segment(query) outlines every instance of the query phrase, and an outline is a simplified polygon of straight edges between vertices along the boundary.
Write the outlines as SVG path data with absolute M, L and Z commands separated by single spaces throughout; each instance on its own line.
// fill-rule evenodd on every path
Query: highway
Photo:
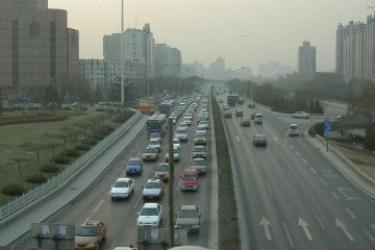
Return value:
M 287 130 L 289 123 L 298 123 L 304 131 L 312 121 L 308 120 L 296 120 L 285 114 L 276 113 L 264 108 L 249 109 L 246 104 L 240 107 L 244 112 L 244 117 L 249 118 L 251 112 L 258 111 L 263 113 L 265 117 L 263 126 L 252 123 L 251 128 L 239 126 L 241 118 L 236 117 L 224 119 L 225 126 L 234 170 L 234 179 L 241 191 L 244 217 L 239 219 L 244 221 L 246 236 L 252 250 L 285 249 L 338 250 L 375 250 L 375 202 L 358 190 L 330 165 L 328 161 L 313 147 L 306 141 L 305 134 L 291 139 L 288 135 Z M 252 136 L 259 133 L 267 136 L 268 144 L 267 148 L 257 148 L 252 145 Z
M 61 223 L 78 225 L 87 220 L 98 220 L 102 221 L 107 225 L 108 231 L 106 240 L 100 249 L 107 250 L 111 250 L 117 246 L 127 246 L 130 244 L 136 245 L 137 237 L 137 214 L 142 207 L 144 203 L 142 196 L 142 188 L 147 179 L 153 176 L 153 167 L 158 163 L 144 163 L 144 171 L 142 175 L 138 177 L 132 177 L 135 181 L 136 185 L 134 194 L 127 200 L 112 201 L 110 194 L 111 185 L 117 178 L 125 176 L 124 167 L 128 159 L 136 156 L 141 157 L 142 152 L 148 144 L 148 139 L 146 128 L 144 128 L 124 153 L 110 168 L 109 170 L 87 189 L 84 193 L 73 202 L 67 205 L 60 211 L 49 218 L 46 222 L 53 223 Z M 185 204 L 198 204 L 202 213 L 200 234 L 189 236 L 188 241 L 189 244 L 203 246 L 207 247 L 209 235 L 209 219 L 211 188 L 210 170 L 214 167 L 211 163 L 216 161 L 210 161 L 211 153 L 208 156 L 209 162 L 207 175 L 200 178 L 200 188 L 198 192 L 194 193 L 182 193 L 178 188 L 179 182 L 179 178 L 182 174 L 183 168 L 187 167 L 192 160 L 191 150 L 193 146 L 196 123 L 194 119 L 193 125 L 189 129 L 189 138 L 188 142 L 182 144 L 182 149 L 180 162 L 175 163 L 175 189 L 174 193 L 175 201 L 175 213 L 180 205 Z M 160 202 L 163 206 L 163 227 L 168 226 L 168 183 L 164 187 L 164 195 Z M 29 233 L 22 237 L 12 244 L 17 249 L 30 245 L 31 240 Z M 167 134 L 163 139 L 163 145 L 158 162 L 162 161 L 167 151 Z M 214 141 L 214 135 L 211 129 L 210 134 L 209 145 L 212 145 Z

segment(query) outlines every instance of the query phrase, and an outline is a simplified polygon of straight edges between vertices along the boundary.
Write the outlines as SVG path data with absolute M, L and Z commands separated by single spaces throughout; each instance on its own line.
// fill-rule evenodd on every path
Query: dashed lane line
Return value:
M 104 202 L 104 199 L 102 199 L 97 205 L 94 209 L 93 212 L 96 213 L 100 207 L 101 207 Z
M 337 200 L 340 200 L 340 198 L 335 192 L 331 192 L 332 196 Z
M 283 227 L 288 239 L 289 243 L 292 248 L 294 247 L 294 244 L 288 229 L 285 223 L 282 223 Z
M 352 212 L 349 208 L 345 208 L 345 210 L 349 215 L 352 219 L 356 219 L 357 218 L 353 211 Z
M 315 217 L 319 223 L 321 228 L 324 229 L 325 227 L 325 226 L 321 219 L 319 215 L 315 210 L 315 209 L 312 208 L 312 211 Z

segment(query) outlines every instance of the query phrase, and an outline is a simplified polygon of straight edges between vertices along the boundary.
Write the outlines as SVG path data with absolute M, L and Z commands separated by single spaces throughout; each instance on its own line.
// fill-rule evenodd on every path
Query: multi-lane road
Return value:
M 136 156 L 141 157 L 143 151 L 149 142 L 145 127 L 133 142 L 103 176 L 90 186 L 85 192 L 72 202 L 68 204 L 59 212 L 50 217 L 46 222 L 51 223 L 58 223 L 78 225 L 87 220 L 98 220 L 102 221 L 107 225 L 108 231 L 106 240 L 100 249 L 111 250 L 115 247 L 122 246 L 136 245 L 137 241 L 137 215 L 144 203 L 142 195 L 143 186 L 147 180 L 153 176 L 153 169 L 157 162 L 144 163 L 144 170 L 142 175 L 138 177 L 132 177 L 135 181 L 136 185 L 134 194 L 127 200 L 112 201 L 110 194 L 111 186 L 116 179 L 125 175 L 125 166 L 129 158 Z M 188 240 L 188 244 L 207 247 L 209 238 L 209 222 L 210 200 L 212 187 L 211 184 L 210 171 L 214 168 L 215 160 L 211 160 L 212 154 L 211 150 L 208 150 L 208 171 L 207 175 L 200 177 L 200 188 L 198 192 L 181 192 L 178 187 L 179 183 L 179 178 L 182 174 L 183 169 L 189 166 L 192 161 L 192 152 L 196 124 L 195 119 L 189 130 L 189 139 L 186 143 L 182 143 L 182 150 L 180 154 L 180 161 L 175 164 L 175 185 L 174 189 L 175 207 L 175 212 L 177 212 L 179 206 L 183 204 L 196 204 L 200 206 L 201 214 L 201 227 L 199 235 L 189 235 Z M 164 194 L 160 202 L 163 206 L 163 223 L 162 227 L 168 227 L 168 183 L 164 188 Z M 30 245 L 31 240 L 29 232 L 11 245 L 17 249 L 21 249 Z M 167 134 L 163 140 L 162 150 L 158 162 L 163 161 L 167 148 Z M 214 140 L 214 135 L 211 129 L 209 139 L 208 148 L 210 148 Z
M 316 148 L 307 143 L 303 130 L 307 128 L 311 121 L 307 120 L 296 120 L 285 114 L 276 113 L 263 108 L 250 109 L 245 105 L 240 107 L 244 112 L 244 116 L 249 118 L 251 112 L 257 111 L 263 113 L 265 117 L 263 125 L 252 124 L 251 128 L 240 126 L 240 118 L 225 119 L 225 126 L 233 165 L 235 182 L 240 190 L 243 221 L 241 229 L 245 231 L 247 249 L 311 249 L 330 250 L 335 249 L 346 250 L 365 250 L 375 249 L 375 203 L 345 179 L 342 175 L 338 173 Z M 252 145 L 252 136 L 259 133 L 266 135 L 268 140 L 268 148 L 257 148 Z M 287 128 L 290 123 L 299 123 L 302 129 L 301 136 L 292 138 L 288 136 Z

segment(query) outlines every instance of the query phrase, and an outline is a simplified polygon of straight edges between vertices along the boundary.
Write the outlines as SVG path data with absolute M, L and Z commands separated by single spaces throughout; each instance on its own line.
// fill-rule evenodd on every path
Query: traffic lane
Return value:
M 246 219 L 245 223 L 248 228 L 248 234 L 247 236 L 251 244 L 254 249 L 288 249 L 289 245 L 286 239 L 278 234 L 274 235 L 274 230 L 280 230 L 279 225 L 276 225 L 278 229 L 271 229 L 270 221 L 273 221 L 272 227 L 274 227 L 275 221 L 279 221 L 280 215 L 273 204 L 272 198 L 268 192 L 264 178 L 260 168 L 259 161 L 253 156 L 246 142 L 245 135 L 237 132 L 231 121 L 225 121 L 228 133 L 228 143 L 230 148 L 232 160 L 234 167 L 238 172 L 238 176 L 233 177 L 235 181 L 237 181 L 242 191 L 243 197 L 240 198 L 244 201 L 245 218 L 238 218 L 241 219 Z
M 296 174 L 293 178 L 297 183 L 300 182 L 300 187 L 305 190 L 306 195 L 309 192 L 316 195 L 305 196 L 310 197 L 313 202 L 325 205 L 314 208 L 313 212 L 320 224 L 329 224 L 331 230 L 335 233 L 344 222 L 346 227 L 352 228 L 355 232 L 350 235 L 345 230 L 345 236 L 351 241 L 357 239 L 357 243 L 353 243 L 352 247 L 360 247 L 361 249 L 372 248 L 373 236 L 369 232 L 371 226 L 367 224 L 369 222 L 374 223 L 374 208 L 371 203 L 363 204 L 362 208 L 366 218 L 363 220 L 366 224 L 358 225 L 358 220 L 354 221 L 354 224 L 348 224 L 352 221 L 344 221 L 349 217 L 355 217 L 350 209 L 342 207 L 340 195 L 340 190 L 344 190 L 348 193 L 343 194 L 358 206 L 357 199 L 363 200 L 356 195 L 354 189 L 350 188 L 350 183 L 343 178 L 337 173 L 332 168 L 326 159 L 310 147 L 300 150 L 308 145 L 303 141 L 296 138 L 289 138 L 287 137 L 277 141 L 281 144 L 280 149 L 288 149 L 282 153 L 289 158 L 297 162 L 288 166 Z M 338 188 L 338 190 L 332 191 L 327 186 L 328 181 L 326 181 L 319 176 L 323 172 L 328 179 L 338 181 L 341 183 L 346 183 L 344 187 Z M 269 132 L 273 139 L 280 135 L 274 129 L 273 133 L 271 128 L 276 122 L 265 123 L 265 127 L 269 126 Z M 300 145 L 293 145 L 288 142 L 303 143 Z M 313 161 L 313 165 L 308 163 Z M 344 249 L 344 246 L 339 246 Z
M 120 157 L 118 161 L 113 163 L 113 164 L 104 175 L 100 177 L 86 190 L 82 194 L 59 211 L 47 219 L 45 222 L 50 223 L 58 223 L 78 225 L 85 221 L 89 216 L 92 219 L 101 219 L 96 216 L 98 208 L 97 209 L 98 204 L 103 203 L 101 200 L 107 198 L 108 187 L 110 187 L 116 178 L 122 174 L 124 169 L 124 164 L 129 157 L 133 156 L 132 151 L 136 151 L 146 140 L 142 132 L 141 132 Z M 13 244 L 17 246 L 29 246 L 31 242 L 31 238 L 30 231 Z M 110 232 L 111 225 L 108 224 Z M 106 220 L 102 221 L 107 224 Z M 73 186 L 68 188 L 74 188 Z
M 320 234 L 319 238 L 326 242 L 325 235 L 319 232 L 315 232 L 316 225 L 311 222 L 311 214 L 308 213 L 309 204 L 305 202 L 295 202 L 301 200 L 302 195 L 296 190 L 292 181 L 290 180 L 288 171 L 285 171 L 285 165 L 290 163 L 286 163 L 275 155 L 273 145 L 269 145 L 266 149 L 253 147 L 251 138 L 253 134 L 259 133 L 266 134 L 263 126 L 254 126 L 253 131 L 247 130 L 248 133 L 243 134 L 241 138 L 246 142 L 244 147 L 248 147 L 258 163 L 263 183 L 263 188 L 268 191 L 267 197 L 269 197 L 271 206 L 275 208 L 273 212 L 279 216 L 275 219 L 271 219 L 269 214 L 264 215 L 265 220 L 272 224 L 271 228 L 275 230 L 268 239 L 275 235 L 286 236 L 288 243 L 286 249 L 293 247 L 308 249 L 316 249 L 317 246 L 320 249 L 332 249 L 332 246 L 326 243 L 322 245 L 318 242 L 312 243 L 313 239 L 312 234 Z M 298 224 L 309 223 L 309 228 L 305 227 L 301 230 L 302 226 Z M 241 134 L 241 130 L 237 130 L 236 134 Z M 237 123 L 232 127 L 239 128 Z M 274 228 L 278 225 L 277 229 Z

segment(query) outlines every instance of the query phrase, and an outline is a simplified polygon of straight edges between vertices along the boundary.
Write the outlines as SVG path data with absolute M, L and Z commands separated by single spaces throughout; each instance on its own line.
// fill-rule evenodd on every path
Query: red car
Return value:
M 183 191 L 198 191 L 199 187 L 199 183 L 197 170 L 192 168 L 186 168 L 188 169 L 184 169 L 184 172 L 180 179 L 180 190 Z

